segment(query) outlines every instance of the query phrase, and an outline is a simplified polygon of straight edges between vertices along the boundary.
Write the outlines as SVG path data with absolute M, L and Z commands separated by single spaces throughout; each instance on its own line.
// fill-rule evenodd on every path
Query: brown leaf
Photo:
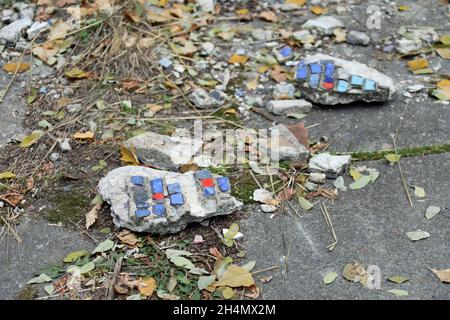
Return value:
M 130 147 L 129 149 L 123 146 L 121 146 L 120 149 L 121 156 L 120 160 L 126 163 L 134 165 L 139 165 L 139 161 L 138 160 L 135 152 L 134 147 Z
M 216 247 L 212 247 L 209 249 L 209 253 L 214 256 L 218 258 L 223 258 L 223 256 L 220 252 Z
M 32 49 L 33 54 L 39 58 L 42 61 L 47 63 L 48 59 L 53 56 L 57 54 L 60 48 L 57 46 L 56 42 L 47 42 L 43 44 Z
M 269 73 L 273 79 L 279 83 L 286 82 L 287 80 L 288 79 L 285 71 L 281 66 L 277 65 L 272 68 L 271 70 L 270 68 Z
M 277 195 L 278 199 L 281 201 L 287 201 L 292 199 L 296 193 L 294 189 L 292 188 L 285 188 L 284 190 L 280 191 Z
M 149 277 L 147 278 L 141 279 L 139 285 L 139 289 L 140 293 L 144 295 L 149 297 L 152 296 L 156 287 L 156 282 L 154 278 L 153 277 Z
M 95 223 L 98 218 L 99 213 L 102 205 L 96 204 L 90 211 L 86 213 L 85 218 L 85 225 L 86 229 L 90 229 L 88 228 Z
M 292 134 L 296 137 L 299 142 L 307 148 L 309 148 L 308 137 L 308 132 L 303 122 L 299 122 L 299 123 L 291 125 L 286 126 Z
M 26 71 L 30 68 L 30 65 L 28 63 L 20 62 L 12 62 L 4 65 L 3 64 L 3 69 L 5 72 L 12 73 L 16 73 L 16 69 L 17 71 L 17 73 L 22 73 Z
M 33 189 L 34 187 L 34 178 L 31 176 L 27 181 L 26 186 L 26 190 L 29 191 Z
M 271 22 L 278 22 L 278 18 L 274 12 L 272 11 L 264 11 L 259 14 L 259 17 L 266 21 Z
M 16 207 L 24 198 L 22 194 L 15 192 L 9 192 L 0 196 L 0 200 L 1 200 L 8 203 L 10 205 L 14 207 Z
M 94 133 L 91 131 L 83 132 L 79 131 L 79 132 L 74 133 L 73 138 L 75 139 L 86 140 L 90 140 L 94 139 Z
M 180 173 L 183 173 L 191 171 L 197 171 L 199 168 L 200 167 L 196 164 L 185 164 L 181 166 L 179 170 Z
M 117 235 L 117 238 L 122 242 L 128 245 L 133 246 L 138 242 L 138 240 L 135 234 L 128 230 L 124 229 Z
M 441 269 L 443 270 L 429 269 L 434 273 L 435 273 L 442 282 L 446 283 L 450 283 L 450 269 Z
M 246 291 L 246 294 L 245 292 L 244 296 L 255 300 L 259 298 L 260 294 L 260 288 L 255 285 L 254 285 L 250 287 L 246 290 L 249 290 L 249 292 Z

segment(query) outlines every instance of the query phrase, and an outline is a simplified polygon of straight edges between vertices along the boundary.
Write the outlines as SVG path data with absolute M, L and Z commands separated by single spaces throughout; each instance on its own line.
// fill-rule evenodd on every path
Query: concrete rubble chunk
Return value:
M 348 167 L 351 161 L 351 155 L 345 155 L 341 156 L 337 155 L 332 155 L 328 153 L 322 153 L 312 157 L 309 162 L 308 167 L 311 172 L 322 172 L 326 173 L 330 177 L 336 177 L 344 170 Z
M 307 29 L 315 29 L 327 35 L 331 35 L 332 34 L 334 29 L 344 27 L 343 23 L 337 19 L 331 16 L 320 16 L 320 17 L 313 19 L 311 19 L 306 22 L 302 25 L 302 28 Z
M 124 228 L 137 232 L 146 232 L 156 234 L 176 233 L 184 229 L 189 223 L 201 222 L 216 216 L 230 214 L 242 208 L 243 204 L 231 195 L 231 190 L 223 191 L 216 185 L 214 195 L 205 195 L 199 180 L 199 175 L 191 171 L 183 174 L 136 166 L 127 166 L 112 170 L 99 182 L 98 189 L 101 196 L 111 207 L 111 213 L 114 223 L 117 227 Z M 160 197 L 154 197 L 156 188 L 162 188 L 158 190 Z M 210 175 L 213 180 L 217 180 L 216 175 Z M 153 180 L 159 182 L 153 184 Z M 175 193 L 177 197 L 172 197 Z
M 302 144 L 298 140 L 294 135 L 288 128 L 288 127 L 282 124 L 279 124 L 270 128 L 271 132 L 271 139 L 269 145 L 271 149 L 270 156 L 272 160 L 276 160 L 276 152 L 271 151 L 273 150 L 272 145 L 276 148 L 278 148 L 278 154 L 279 160 L 294 161 L 306 161 L 309 155 L 308 149 Z M 274 135 L 276 131 L 278 135 L 278 142 Z
M 20 37 L 23 30 L 32 25 L 32 21 L 29 17 L 25 17 L 23 18 L 15 21 L 8 25 L 7 25 L 1 29 L 0 30 L 0 40 L 2 40 L 8 42 L 12 42 L 14 43 L 19 40 Z
M 397 89 L 392 78 L 360 62 L 341 59 L 325 54 L 316 54 L 305 57 L 296 67 L 296 78 L 300 91 L 306 99 L 314 103 L 326 105 L 347 104 L 355 101 L 376 102 L 384 102 L 388 101 Z
M 131 138 L 127 140 L 124 144 L 125 147 L 130 149 L 132 148 L 135 150 L 137 158 L 144 164 L 160 169 L 167 170 L 178 170 L 181 165 L 189 163 L 194 155 L 201 150 L 204 142 L 200 139 L 194 139 L 189 136 L 175 135 L 171 136 L 163 135 L 150 131 Z
M 352 31 L 349 32 L 347 36 L 347 41 L 349 44 L 356 45 L 362 45 L 366 46 L 369 45 L 370 41 L 370 38 L 366 33 L 352 30 Z
M 312 107 L 311 103 L 303 99 L 298 99 L 294 100 L 275 100 L 269 101 L 266 107 L 268 111 L 269 111 L 276 115 L 287 115 L 293 113 L 301 113 L 310 112 Z

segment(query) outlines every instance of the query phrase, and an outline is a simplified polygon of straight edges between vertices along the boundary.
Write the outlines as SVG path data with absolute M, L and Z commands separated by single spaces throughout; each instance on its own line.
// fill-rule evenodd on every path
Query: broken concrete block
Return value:
M 301 113 L 310 112 L 312 107 L 311 103 L 303 99 L 299 99 L 295 100 L 273 100 L 268 103 L 266 107 L 268 111 L 269 111 L 276 115 L 287 115 L 293 113 Z
M 341 172 L 347 168 L 351 161 L 351 156 L 349 155 L 340 156 L 336 155 L 331 155 L 328 153 L 322 153 L 312 157 L 309 161 L 308 167 L 311 172 L 322 172 L 326 173 L 329 177 L 337 177 Z
M 271 127 L 271 138 L 269 144 L 271 149 L 270 156 L 272 160 L 300 161 L 304 161 L 308 158 L 309 154 L 308 150 L 295 136 L 288 128 L 288 127 L 282 124 Z M 278 159 L 276 159 L 276 152 L 273 152 L 274 148 L 278 148 Z M 278 133 L 278 139 L 274 138 L 274 134 Z
M 23 30 L 32 25 L 33 21 L 28 17 L 23 18 L 15 21 L 8 25 L 7 25 L 1 29 L 0 30 L 0 40 L 6 41 L 7 42 L 11 42 L 15 43 L 20 37 Z
M 163 135 L 153 132 L 147 132 L 128 139 L 124 144 L 124 146 L 129 149 L 133 148 L 139 161 L 144 164 L 160 169 L 167 170 L 178 170 L 181 165 L 189 163 L 195 154 L 200 151 L 203 145 L 203 141 L 200 139 L 195 139 L 188 136 L 177 135 L 171 136 Z
M 136 232 L 147 232 L 157 234 L 175 233 L 184 229 L 189 223 L 200 222 L 215 216 L 230 214 L 241 208 L 243 204 L 231 195 L 231 189 L 222 189 L 216 180 L 221 178 L 205 171 L 189 172 L 182 174 L 136 166 L 128 166 L 118 168 L 108 173 L 106 177 L 102 178 L 99 183 L 98 188 L 102 197 L 111 207 L 111 213 L 114 223 L 117 227 L 126 228 Z M 204 178 L 203 174 L 208 174 L 211 178 Z
M 364 64 L 354 61 L 349 61 L 323 54 L 317 54 L 305 57 L 297 66 L 295 77 L 298 82 L 302 94 L 309 100 L 315 103 L 327 105 L 344 104 L 350 103 L 355 101 L 378 102 L 384 102 L 390 99 L 391 95 L 397 90 L 393 80 L 386 75 Z
M 362 45 L 366 46 L 369 45 L 370 41 L 370 37 L 365 33 L 352 30 L 352 31 L 349 32 L 347 36 L 347 43 L 354 45 Z
M 302 25 L 302 28 L 309 29 L 315 29 L 318 31 L 327 35 L 331 35 L 336 28 L 343 28 L 344 26 L 342 22 L 335 18 L 330 16 L 320 16 L 320 17 L 313 19 L 311 19 L 306 22 Z

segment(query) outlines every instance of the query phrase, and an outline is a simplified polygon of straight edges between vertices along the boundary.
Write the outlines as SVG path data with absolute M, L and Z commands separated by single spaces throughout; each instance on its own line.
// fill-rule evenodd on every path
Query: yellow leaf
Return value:
M 437 87 L 441 89 L 450 89 L 450 80 L 442 80 L 437 83 Z
M 247 9 L 238 9 L 240 10 L 236 10 L 236 14 L 239 15 L 245 15 L 249 14 L 249 10 Z
M 66 72 L 65 71 L 65 75 L 69 78 L 74 79 L 80 79 L 85 78 L 89 76 L 89 73 L 82 70 L 76 67 Z
M 149 297 L 152 296 L 156 287 L 156 282 L 154 278 L 152 277 L 142 279 L 139 283 L 139 289 L 140 293 L 144 295 Z
M 3 70 L 6 72 L 11 73 L 15 73 L 17 69 L 17 73 L 22 73 L 29 69 L 30 67 L 31 66 L 27 63 L 21 62 L 12 62 L 4 65 L 3 66 Z
M 3 180 L 15 178 L 16 176 L 15 174 L 9 171 L 4 172 L 0 173 L 0 180 Z
M 319 6 L 312 6 L 311 8 L 311 12 L 316 15 L 320 15 L 326 12 L 326 9 Z
M 258 77 L 255 78 L 246 84 L 246 86 L 248 90 L 252 90 L 252 91 L 257 89 L 258 83 Z
M 94 133 L 91 131 L 84 132 L 78 131 L 80 132 L 76 132 L 73 136 L 74 139 L 87 140 L 92 140 L 94 137 Z
M 228 62 L 231 64 L 237 63 L 241 64 L 245 64 L 248 60 L 248 57 L 244 55 L 241 55 L 233 54 L 230 58 Z
M 28 135 L 29 136 L 24 137 L 20 145 L 21 148 L 27 148 L 34 144 L 42 137 L 43 133 L 42 131 L 36 130 L 37 131 L 33 131 L 32 134 Z
M 224 115 L 233 115 L 237 114 L 237 111 L 235 109 L 231 108 L 229 109 L 228 109 L 224 111 Z
M 415 59 L 417 60 L 408 61 L 407 63 L 410 71 L 414 71 L 422 69 L 427 68 L 429 65 L 428 61 L 424 59 Z
M 135 151 L 133 147 L 132 147 L 129 149 L 125 147 L 121 146 L 120 148 L 120 152 L 122 156 L 120 159 L 122 161 L 126 163 L 134 165 L 138 165 L 139 163 L 139 162 L 135 153 Z
M 71 28 L 66 24 L 62 21 L 57 21 L 57 22 L 53 24 L 50 31 L 47 39 L 49 40 L 47 41 L 51 41 L 59 39 L 65 38 L 68 32 Z
M 436 52 L 443 58 L 446 59 L 450 59 L 450 48 L 439 48 L 437 50 L 436 48 Z
M 165 108 L 164 107 L 164 106 L 156 104 L 146 104 L 145 108 L 146 107 L 152 114 L 151 114 L 152 116 L 157 112 Z
M 249 287 L 255 284 L 254 280 L 250 272 L 243 268 L 239 266 L 235 265 L 230 265 L 225 271 L 219 281 L 213 284 L 217 287 L 223 286 L 236 287 Z
M 442 35 L 440 38 L 441 43 L 443 43 L 445 45 L 450 45 L 450 35 Z
M 409 11 L 410 9 L 411 8 L 407 5 L 399 5 L 398 8 L 399 11 Z
M 399 161 L 401 157 L 401 155 L 395 154 L 387 154 L 386 156 L 385 154 L 385 158 L 392 164 L 395 163 Z
M 362 175 L 358 170 L 351 168 L 349 174 L 350 172 L 350 176 L 355 180 L 353 181 L 357 181 L 360 177 L 361 178 Z
M 258 67 L 257 71 L 262 74 L 263 73 L 267 72 L 270 67 L 271 66 L 265 65 L 261 65 L 263 66 Z
M 285 3 L 286 4 L 293 4 L 299 6 L 301 6 L 305 4 L 306 0 L 286 0 Z
M 230 299 L 234 296 L 235 290 L 229 287 L 224 287 L 222 291 L 222 296 L 223 294 L 224 299 Z

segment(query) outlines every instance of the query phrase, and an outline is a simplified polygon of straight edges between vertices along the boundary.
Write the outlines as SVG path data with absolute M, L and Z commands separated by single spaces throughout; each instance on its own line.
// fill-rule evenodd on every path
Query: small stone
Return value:
M 204 240 L 202 236 L 203 235 L 195 235 L 194 238 L 193 243 L 196 244 L 200 244 L 204 242 Z
M 367 46 L 370 42 L 370 37 L 365 33 L 352 30 L 352 31 L 349 32 L 347 36 L 347 41 L 349 44 L 356 45 L 362 45 Z
M 313 19 L 308 20 L 307 22 L 302 25 L 302 28 L 309 29 L 315 29 L 327 35 L 331 35 L 332 34 L 334 29 L 337 28 L 343 28 L 344 26 L 341 21 L 333 17 L 329 16 L 320 16 L 320 17 Z
M 272 30 L 254 29 L 251 34 L 254 39 L 258 41 L 269 41 L 273 39 L 273 32 Z
M 407 88 L 409 92 L 414 93 L 422 90 L 423 88 L 424 90 L 424 85 L 418 84 L 416 85 L 409 86 L 408 88 Z
M 209 42 L 204 42 L 206 43 L 203 43 L 201 47 L 202 47 L 202 48 L 205 52 L 208 55 L 212 54 L 215 48 L 215 45 L 213 43 Z
M 28 7 L 21 9 L 19 13 L 19 17 L 22 18 L 29 18 L 31 20 L 35 19 L 34 18 L 34 9 L 32 7 L 28 6 Z
M 289 83 L 290 84 L 276 84 L 275 86 L 273 95 L 275 99 L 291 99 L 294 97 L 295 93 L 295 87 L 294 85 Z
M 2 11 L 1 20 L 4 22 L 8 22 L 12 20 L 13 20 L 14 12 L 14 10 L 10 9 L 5 9 Z
M 2 201 L 0 201 L 0 208 L 3 208 L 4 206 L 4 202 Z
M 79 111 L 80 110 L 81 110 L 82 105 L 80 104 L 68 104 L 66 107 L 66 108 L 69 113 L 74 113 Z
M 17 20 L 10 24 L 0 29 L 0 40 L 4 40 L 5 41 L 14 43 L 20 38 L 22 31 L 28 27 L 33 23 L 31 19 L 28 17 L 24 17 L 24 18 Z
M 215 103 L 206 90 L 202 88 L 196 88 L 189 96 L 189 100 L 194 103 L 196 107 L 201 108 L 205 108 L 214 104 Z
M 310 112 L 312 107 L 311 103 L 303 99 L 299 99 L 295 100 L 273 100 L 268 103 L 266 107 L 268 111 L 269 111 L 276 115 L 287 115 L 293 113 L 301 113 Z
M 170 58 L 166 57 L 165 57 L 159 61 L 159 63 L 162 67 L 166 69 L 170 67 L 173 63 Z
M 215 6 L 215 0 L 198 0 L 195 2 L 197 2 L 201 10 L 205 12 L 214 12 Z
M 300 30 L 293 33 L 292 36 L 295 40 L 299 41 L 303 44 L 309 44 L 314 43 L 315 39 L 315 38 L 311 33 L 309 30 Z
M 264 100 L 259 96 L 248 96 L 248 94 L 245 98 L 245 103 L 251 106 L 262 107 L 264 106 Z
M 326 175 L 323 173 L 312 172 L 311 174 L 310 172 L 309 179 L 310 181 L 316 183 L 324 183 L 325 179 L 326 179 Z
M 28 44 L 24 39 L 19 40 L 16 44 L 15 47 L 16 50 L 21 52 L 27 50 L 29 46 L 29 42 Z
M 306 161 L 309 155 L 308 149 L 303 145 L 289 129 L 288 127 L 282 124 L 279 124 L 270 128 L 271 134 L 270 146 L 271 146 L 270 158 L 275 161 L 279 160 L 294 161 L 298 162 L 301 161 Z
M 319 186 L 315 183 L 309 182 L 311 181 L 306 181 L 303 185 L 307 190 L 312 192 L 313 191 L 317 191 L 318 187 Z
M 414 40 L 407 39 L 403 38 L 404 39 L 397 40 L 396 43 L 396 49 L 399 53 L 404 54 L 414 51 L 417 51 L 421 49 L 423 45 L 421 40 L 418 39 Z
M 351 162 L 351 156 L 349 155 L 342 156 L 332 155 L 328 153 L 321 153 L 311 158 L 308 165 L 310 172 L 323 172 L 327 174 L 331 177 L 335 177 L 341 173 Z
M 60 141 L 59 142 L 59 148 L 61 151 L 62 152 L 67 152 L 72 150 L 71 146 L 70 145 L 70 139 L 66 138 Z
M 261 211 L 267 213 L 272 213 L 276 211 L 277 209 L 277 207 L 272 205 L 262 204 L 260 206 Z
M 273 197 L 272 193 L 265 189 L 255 189 L 253 193 L 253 197 L 252 197 L 254 201 L 263 203 L 267 204 L 272 202 L 273 201 Z
M 53 152 L 50 156 L 50 161 L 55 162 L 59 160 L 60 158 L 60 157 L 59 153 L 54 152 L 54 154 Z
M 38 33 L 43 32 L 50 29 L 50 25 L 49 23 L 45 21 L 41 22 L 39 21 L 35 21 L 27 31 L 27 35 L 29 40 L 32 40 Z

